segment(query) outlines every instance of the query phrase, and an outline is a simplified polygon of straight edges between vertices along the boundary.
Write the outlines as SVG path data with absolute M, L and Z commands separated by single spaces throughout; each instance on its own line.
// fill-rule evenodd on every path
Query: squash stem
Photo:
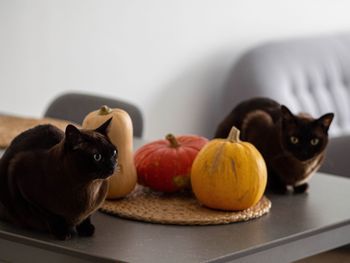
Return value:
M 229 135 L 228 135 L 227 139 L 232 142 L 240 142 L 239 135 L 240 137 L 240 131 L 234 126 L 233 126 L 230 131 Z
M 180 146 L 180 145 L 173 134 L 169 134 L 167 135 L 166 136 L 166 141 L 167 139 L 170 143 L 170 145 L 172 148 L 176 148 Z
M 98 114 L 101 115 L 106 115 L 112 112 L 112 109 L 106 105 L 103 105 L 99 110 Z

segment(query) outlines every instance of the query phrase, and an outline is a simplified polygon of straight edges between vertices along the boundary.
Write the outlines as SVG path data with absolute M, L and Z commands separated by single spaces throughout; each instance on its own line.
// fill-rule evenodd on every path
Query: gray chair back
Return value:
M 78 93 L 66 93 L 55 98 L 50 104 L 44 114 L 45 117 L 49 117 L 68 120 L 76 123 L 81 124 L 85 116 L 90 112 L 98 109 L 103 105 L 107 105 L 112 108 L 119 108 L 125 110 L 130 115 L 133 125 L 133 131 L 135 137 L 142 137 L 143 131 L 143 119 L 141 110 L 136 106 L 132 104 L 118 99 L 86 94 Z
M 327 112 L 335 112 L 335 118 L 330 130 L 332 137 L 350 133 L 350 34 L 288 40 L 265 44 L 252 49 L 242 56 L 234 67 L 229 84 L 224 92 L 223 101 L 224 105 L 223 116 L 229 112 L 238 103 L 242 100 L 258 96 L 270 97 L 287 106 L 294 112 L 308 112 L 316 118 Z

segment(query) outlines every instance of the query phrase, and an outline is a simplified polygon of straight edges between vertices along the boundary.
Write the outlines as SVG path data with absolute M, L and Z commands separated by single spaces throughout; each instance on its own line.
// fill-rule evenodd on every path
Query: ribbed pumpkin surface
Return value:
M 242 210 L 250 207 L 256 204 L 261 198 L 265 190 L 267 181 L 267 171 L 265 162 L 263 158 L 256 148 L 251 144 L 247 142 L 243 142 L 239 140 L 239 131 L 234 128 L 227 139 L 214 139 L 204 146 L 197 156 L 192 166 L 191 177 L 192 188 L 194 193 L 199 201 L 208 207 L 216 209 L 227 210 Z
M 206 138 L 200 136 L 192 135 L 174 136 L 170 134 L 163 140 L 158 140 L 147 144 L 138 149 L 135 154 L 135 163 L 137 171 L 138 179 L 139 184 L 150 187 L 151 189 L 164 192 L 175 192 L 186 188 L 190 188 L 190 173 L 193 161 L 197 155 L 199 151 L 208 141 Z

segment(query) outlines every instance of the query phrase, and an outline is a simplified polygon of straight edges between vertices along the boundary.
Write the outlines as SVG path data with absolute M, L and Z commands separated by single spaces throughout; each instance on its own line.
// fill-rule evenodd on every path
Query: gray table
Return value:
M 0 262 L 114 262 L 118 261 L 137 262 L 201 262 L 205 261 L 216 262 L 232 261 L 239 262 L 289 262 L 346 244 L 350 242 L 350 179 L 324 174 L 316 174 L 312 180 L 309 194 L 280 196 L 276 195 L 268 195 L 273 204 L 270 213 L 258 219 L 246 222 L 215 226 L 177 226 L 152 224 L 122 219 L 98 212 L 92 217 L 96 228 L 95 236 L 90 238 L 82 238 L 76 237 L 68 241 L 55 241 L 48 235 L 17 229 L 10 225 L 0 221 Z M 136 146 L 142 142 L 136 142 Z

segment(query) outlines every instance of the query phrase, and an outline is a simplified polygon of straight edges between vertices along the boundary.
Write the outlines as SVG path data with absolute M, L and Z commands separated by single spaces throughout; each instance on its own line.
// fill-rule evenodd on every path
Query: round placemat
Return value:
M 4 148 L 8 147 L 12 140 L 18 135 L 22 132 L 26 130 L 42 124 L 51 124 L 65 131 L 66 126 L 71 122 L 50 118 L 43 118 L 39 119 L 35 118 L 29 118 L 14 116 L 4 115 L 0 115 L 0 148 Z
M 187 225 L 207 225 L 226 224 L 235 222 L 244 221 L 260 217 L 269 212 L 271 205 L 271 201 L 265 196 L 254 206 L 245 210 L 232 212 L 210 209 L 201 205 L 191 193 L 169 194 L 160 193 L 152 191 L 145 187 L 138 185 L 133 192 L 123 199 L 115 200 L 106 200 L 100 209 L 103 212 L 124 218 L 154 223 L 164 224 Z

